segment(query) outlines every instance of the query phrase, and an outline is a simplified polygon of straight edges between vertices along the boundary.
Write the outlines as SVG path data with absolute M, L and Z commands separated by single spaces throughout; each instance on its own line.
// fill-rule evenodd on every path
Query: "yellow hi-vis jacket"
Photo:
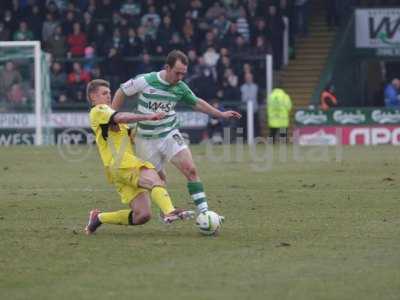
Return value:
M 290 98 L 288 94 L 284 90 L 276 88 L 272 90 L 271 94 L 267 97 L 267 114 L 268 126 L 271 128 L 288 128 L 289 124 L 289 114 L 292 107 L 292 103 Z

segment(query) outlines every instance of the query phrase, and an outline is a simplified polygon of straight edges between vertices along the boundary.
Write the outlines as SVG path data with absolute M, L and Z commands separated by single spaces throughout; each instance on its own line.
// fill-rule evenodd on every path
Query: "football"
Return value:
M 221 227 L 222 219 L 218 214 L 212 211 L 206 211 L 208 212 L 200 213 L 198 216 L 196 220 L 196 224 L 200 232 L 204 235 L 214 235 L 218 233 Z

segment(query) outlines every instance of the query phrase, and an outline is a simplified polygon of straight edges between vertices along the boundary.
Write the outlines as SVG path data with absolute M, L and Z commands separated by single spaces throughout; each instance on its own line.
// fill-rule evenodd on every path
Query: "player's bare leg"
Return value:
M 198 175 L 197 170 L 190 151 L 188 148 L 186 148 L 177 153 L 171 160 L 171 162 L 186 178 L 188 182 L 187 185 L 188 190 L 191 197 L 196 206 L 199 213 L 207 211 L 208 209 L 207 197 L 204 191 L 203 185 Z

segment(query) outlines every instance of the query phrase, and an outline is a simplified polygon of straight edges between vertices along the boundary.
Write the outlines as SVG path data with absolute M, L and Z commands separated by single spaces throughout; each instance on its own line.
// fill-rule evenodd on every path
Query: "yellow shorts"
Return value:
M 120 168 L 115 169 L 111 168 L 107 170 L 107 176 L 116 188 L 120 196 L 122 203 L 128 204 L 134 199 L 141 193 L 147 191 L 147 190 L 138 186 L 138 184 L 140 173 L 140 169 L 143 168 L 154 169 L 154 166 L 149 162 L 142 161 L 138 159 L 132 166 L 132 168 Z

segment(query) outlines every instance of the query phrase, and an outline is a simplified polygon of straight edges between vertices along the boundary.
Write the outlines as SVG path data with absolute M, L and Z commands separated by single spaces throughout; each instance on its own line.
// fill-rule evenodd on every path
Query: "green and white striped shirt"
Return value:
M 149 138 L 159 138 L 165 136 L 174 129 L 179 127 L 177 115 L 175 111 L 175 107 L 178 102 L 182 102 L 193 107 L 198 99 L 187 85 L 182 81 L 172 86 L 160 77 L 160 72 L 153 72 L 151 73 L 143 74 L 120 85 L 121 89 L 125 95 L 130 96 L 138 94 L 138 113 L 145 114 L 149 114 L 157 112 L 165 112 L 166 115 L 164 119 L 156 121 L 142 121 L 138 122 L 137 133 L 140 137 Z

